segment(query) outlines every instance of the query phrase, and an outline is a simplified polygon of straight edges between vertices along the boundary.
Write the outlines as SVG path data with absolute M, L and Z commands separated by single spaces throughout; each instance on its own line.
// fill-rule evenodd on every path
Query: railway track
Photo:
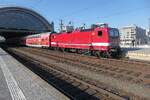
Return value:
M 126 80 L 137 84 L 147 84 L 149 81 L 142 79 L 141 78 L 141 74 L 143 74 L 144 73 L 136 74 L 140 72 L 135 72 L 125 69 L 123 69 L 119 67 L 110 66 L 110 62 L 108 63 L 102 63 L 95 61 L 96 59 L 93 61 L 89 58 L 80 56 L 80 58 L 76 56 L 64 53 L 63 55 L 59 53 L 55 54 L 51 50 L 51 53 L 46 51 L 46 50 L 41 49 L 29 48 L 21 48 L 17 49 L 13 49 L 13 51 L 15 51 L 19 53 L 25 57 L 28 55 L 28 59 L 30 61 L 35 62 L 40 65 L 45 66 L 44 69 L 48 70 L 51 74 L 51 71 L 55 73 L 59 73 L 55 75 L 61 76 L 58 78 L 62 78 L 65 76 L 67 77 L 63 79 L 69 79 L 64 81 L 72 82 L 75 81 L 76 85 L 78 82 L 79 87 L 83 87 L 79 90 L 85 91 L 90 90 L 90 96 L 95 98 L 96 99 L 101 99 L 101 98 L 110 100 L 111 99 L 134 99 L 138 99 L 141 97 L 131 94 L 130 92 L 130 94 L 118 89 L 115 89 L 106 85 L 105 84 L 95 80 L 93 80 L 89 78 L 82 75 L 76 74 L 78 73 L 69 72 L 69 71 L 57 66 L 58 65 L 50 63 L 44 62 L 40 62 L 43 60 L 39 59 L 36 59 L 36 60 L 31 57 L 31 55 L 29 57 L 29 54 L 37 55 L 38 57 L 42 56 L 46 58 L 54 60 L 58 63 L 63 63 L 74 66 L 78 67 L 95 72 L 103 74 L 107 76 L 110 76 L 114 78 L 122 80 Z M 88 90 L 87 88 L 81 89 L 85 86 L 86 87 L 88 87 Z M 104 59 L 101 59 L 101 62 L 104 62 Z M 27 51 L 31 53 L 27 54 L 29 53 L 24 53 Z M 69 96 L 72 97 L 72 96 L 73 95 Z M 133 70 L 132 67 L 131 69 Z M 74 81 L 69 81 L 72 80 Z M 98 58 L 97 60 L 99 60 Z M 75 97 L 74 95 L 73 97 Z M 131 73 L 133 74 L 130 74 Z
M 33 63 L 32 64 L 40 65 L 40 68 L 44 69 L 46 71 L 50 74 L 51 78 L 47 80 L 46 78 L 46 80 L 51 82 L 54 86 L 58 87 L 58 85 L 63 87 L 64 88 L 68 90 L 67 92 L 62 89 L 58 89 L 62 91 L 72 99 L 79 100 L 81 99 L 86 100 L 84 99 L 93 100 L 97 100 L 101 99 L 108 100 L 126 100 L 127 97 L 121 97 L 120 95 L 113 93 L 110 92 L 100 87 L 96 86 L 96 83 L 92 83 L 89 79 L 79 75 L 73 74 L 75 73 L 70 73 L 66 71 L 63 69 L 58 68 L 56 65 L 45 63 L 42 62 L 42 63 L 38 60 L 36 60 L 31 57 L 26 57 L 28 56 L 21 53 L 17 52 L 13 52 L 13 53 L 17 53 L 17 56 L 18 54 L 20 58 L 23 58 L 27 60 L 25 61 L 29 61 Z M 73 94 L 68 93 L 66 93 L 70 91 L 73 91 Z M 79 89 L 75 89 L 74 91 L 74 87 L 76 87 Z M 83 80 L 84 78 L 84 82 Z
M 150 64 L 141 62 L 125 60 L 106 59 L 102 58 L 103 59 L 98 59 L 93 57 L 89 58 L 91 57 L 88 58 L 84 56 L 77 55 L 72 54 L 70 55 L 64 53 L 64 54 L 58 52 L 55 55 L 53 51 L 48 51 L 41 49 L 33 48 L 32 51 L 39 52 L 40 55 L 46 56 L 50 59 L 54 59 L 60 62 L 64 62 L 70 64 L 80 67 L 89 69 L 96 72 L 102 73 L 109 76 L 113 76 L 115 78 L 122 80 L 124 80 L 139 84 L 141 84 L 147 87 L 150 86 Z M 28 50 L 30 49 L 28 48 L 24 48 Z M 80 56 L 81 59 L 79 59 L 79 56 Z M 40 53 L 41 51 L 42 53 L 42 54 Z

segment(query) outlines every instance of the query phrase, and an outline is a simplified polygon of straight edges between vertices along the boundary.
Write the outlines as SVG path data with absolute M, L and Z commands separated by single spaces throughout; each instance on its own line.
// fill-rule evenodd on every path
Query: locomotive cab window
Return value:
M 109 36 L 112 37 L 119 37 L 119 31 L 116 29 L 110 29 L 109 32 Z
M 102 31 L 98 31 L 98 36 L 101 37 L 102 35 Z

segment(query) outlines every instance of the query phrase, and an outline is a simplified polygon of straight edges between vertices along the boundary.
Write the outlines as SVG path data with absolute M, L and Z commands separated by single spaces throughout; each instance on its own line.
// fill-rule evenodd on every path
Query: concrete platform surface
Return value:
M 126 57 L 129 57 L 131 59 L 136 59 L 141 60 L 150 61 L 150 48 L 125 48 L 124 50 L 126 53 Z
M 0 47 L 0 100 L 69 100 L 69 98 L 64 95 L 53 87 L 47 83 L 42 79 L 34 73 L 24 66 L 11 56 L 3 50 Z

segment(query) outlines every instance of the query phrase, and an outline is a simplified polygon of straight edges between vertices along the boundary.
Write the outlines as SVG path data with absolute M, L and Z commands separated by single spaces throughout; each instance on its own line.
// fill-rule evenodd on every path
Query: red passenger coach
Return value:
M 43 33 L 39 34 L 31 35 L 24 37 L 23 36 L 23 40 L 26 46 L 37 47 L 50 47 L 50 32 L 46 33 Z
M 30 35 L 23 38 L 26 40 L 24 40 L 26 44 L 26 46 L 37 47 L 41 47 L 41 39 L 40 34 L 35 34 L 37 35 Z

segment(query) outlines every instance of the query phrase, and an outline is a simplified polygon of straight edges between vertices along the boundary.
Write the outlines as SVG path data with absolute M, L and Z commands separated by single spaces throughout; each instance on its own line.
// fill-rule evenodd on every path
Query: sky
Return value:
M 98 23 L 107 23 L 110 25 L 108 26 L 114 27 L 121 28 L 121 27 L 133 24 L 135 24 L 143 28 L 148 29 L 148 25 L 150 16 L 150 0 L 0 0 L 0 5 L 9 5 L 25 7 L 33 10 L 37 12 L 47 19 L 49 22 L 54 21 L 56 31 L 59 27 L 60 19 L 62 19 L 66 25 L 67 24 L 71 21 L 73 22 L 74 26 L 78 27 L 84 24 L 86 24 L 86 26 L 90 26 L 91 24 Z

